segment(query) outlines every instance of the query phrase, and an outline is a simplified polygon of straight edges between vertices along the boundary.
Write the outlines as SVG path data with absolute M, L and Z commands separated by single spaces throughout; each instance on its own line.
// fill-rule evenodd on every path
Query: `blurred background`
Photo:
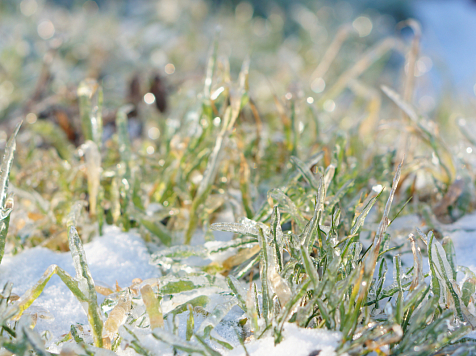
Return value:
M 291 170 L 290 155 L 306 158 L 320 150 L 326 153 L 326 167 L 331 162 L 331 153 L 345 146 L 347 178 L 362 175 L 357 189 L 393 177 L 394 164 L 405 156 L 406 193 L 411 196 L 418 190 L 414 211 L 420 212 L 419 202 L 440 202 L 445 215 L 457 196 L 459 202 L 445 221 L 453 221 L 476 206 L 474 191 L 476 172 L 476 119 L 476 2 L 468 0 L 330 1 L 189 0 L 129 1 L 3 0 L 0 4 L 0 149 L 18 121 L 25 120 L 18 139 L 18 149 L 12 173 L 12 185 L 42 194 L 56 212 L 53 232 L 26 215 L 17 230 L 33 226 L 21 236 L 40 236 L 39 241 L 60 231 L 65 208 L 73 198 L 86 199 L 84 155 L 81 106 L 87 121 L 100 117 L 104 127 L 97 142 L 102 161 L 102 177 L 106 194 L 104 207 L 110 223 L 115 219 L 111 212 L 119 194 L 112 177 L 120 177 L 118 149 L 121 143 L 116 126 L 116 113 L 127 110 L 127 123 L 138 171 L 135 190 L 142 191 L 146 206 L 158 207 L 175 218 L 166 217 L 163 225 L 173 231 L 183 231 L 195 193 L 201 182 L 224 117 L 221 111 L 244 90 L 249 101 L 240 113 L 232 143 L 227 148 L 227 163 L 220 166 L 220 179 L 213 183 L 215 191 L 203 218 L 203 228 L 225 201 L 239 201 L 234 192 L 246 188 L 236 181 L 237 171 L 247 172 L 256 206 L 266 199 L 268 190 L 281 184 L 284 172 Z M 248 79 L 241 84 L 237 76 L 249 57 L 250 63 Z M 400 109 L 406 105 L 414 110 L 412 119 Z M 215 69 L 206 75 L 209 58 Z M 382 85 L 394 90 L 384 93 Z M 34 210 L 25 203 L 24 211 Z M 237 207 L 236 217 L 244 215 Z M 187 169 L 176 167 L 181 161 Z
M 68 99 L 68 93 L 85 77 L 92 77 L 102 80 L 105 92 L 106 107 L 116 105 L 132 94 L 131 86 L 146 87 L 157 77 L 164 88 L 171 91 L 188 81 L 200 78 L 204 71 L 205 62 L 217 28 L 221 27 L 220 42 L 220 54 L 229 57 L 232 72 L 236 72 L 246 56 L 251 55 L 252 67 L 259 75 L 252 75 L 257 84 L 252 86 L 258 97 L 270 96 L 268 85 L 272 83 L 276 92 L 285 92 L 293 81 L 298 82 L 312 72 L 340 26 L 346 23 L 352 24 L 354 32 L 344 43 L 344 51 L 352 55 L 338 57 L 341 69 L 351 62 L 356 51 L 387 36 L 396 35 L 411 38 L 413 32 L 408 28 L 399 31 L 395 24 L 412 17 L 422 23 L 421 57 L 417 65 L 419 84 L 425 86 L 424 94 L 416 90 L 416 101 L 425 112 L 435 109 L 439 97 L 451 95 L 457 98 L 476 96 L 476 2 L 468 0 L 307 1 L 215 0 L 106 1 L 81 1 L 3 0 L 0 5 L 0 120 L 27 114 L 34 111 L 46 116 L 55 103 L 53 99 L 34 110 L 32 106 L 54 93 Z M 402 55 L 392 53 L 387 65 L 401 66 L 404 61 Z M 325 83 L 315 82 L 303 90 L 320 94 Z

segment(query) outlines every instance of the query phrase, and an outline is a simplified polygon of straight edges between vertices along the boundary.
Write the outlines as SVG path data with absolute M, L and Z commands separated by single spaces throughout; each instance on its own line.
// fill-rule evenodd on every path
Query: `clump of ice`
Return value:
M 109 226 L 104 229 L 104 236 L 95 238 L 92 242 L 84 245 L 85 252 L 93 279 L 114 286 L 116 282 L 122 287 L 129 287 L 134 278 L 146 279 L 160 276 L 158 270 L 149 264 L 149 254 L 141 237 L 133 232 L 125 233 L 116 227 Z M 53 344 L 70 331 L 70 326 L 80 322 L 89 329 L 87 318 L 82 306 L 56 274 L 51 279 L 42 293 L 32 306 L 40 307 L 49 311 L 54 316 L 54 321 L 39 319 L 35 330 L 43 334 L 47 329 L 52 337 L 45 346 L 51 346 L 50 351 L 57 351 L 57 347 Z M 13 293 L 21 295 L 36 283 L 48 267 L 52 264 L 56 264 L 73 276 L 76 274 L 73 265 L 73 261 L 69 252 L 65 253 L 58 253 L 42 247 L 35 247 L 14 256 L 5 256 L 0 267 L 0 286 L 9 281 L 14 283 Z

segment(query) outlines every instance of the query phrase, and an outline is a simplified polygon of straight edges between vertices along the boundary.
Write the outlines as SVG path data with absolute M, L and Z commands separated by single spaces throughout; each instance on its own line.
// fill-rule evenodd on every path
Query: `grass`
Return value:
M 11 285 L 5 285 L 0 302 L 1 345 L 12 354 L 48 354 L 25 311 L 41 293 L 54 273 L 58 275 L 83 305 L 91 328 L 92 344 L 80 337 L 75 326 L 63 342 L 74 342 L 88 354 L 100 353 L 99 348 L 115 350 L 126 345 L 143 356 L 157 353 L 150 340 L 158 340 L 179 352 L 215 355 L 233 347 L 233 340 L 225 339 L 216 331 L 236 304 L 245 313 L 231 324 L 246 351 L 246 339 L 273 338 L 276 345 L 283 341 L 285 324 L 291 322 L 303 328 L 324 328 L 341 332 L 342 338 L 336 353 L 409 355 L 472 354 L 476 343 L 465 337 L 476 325 L 474 311 L 475 274 L 458 264 L 450 237 L 441 238 L 439 226 L 474 210 L 474 173 L 454 143 L 453 133 L 473 144 L 468 132 L 437 117 L 427 118 L 412 104 L 415 87 L 414 67 L 418 57 L 420 33 L 417 23 L 409 22 L 415 37 L 408 43 L 398 36 L 371 38 L 358 49 L 349 45 L 352 27 L 329 22 L 328 33 L 336 33 L 317 63 L 306 63 L 297 75 L 304 89 L 289 90 L 291 70 L 277 71 L 272 61 L 220 56 L 220 48 L 228 46 L 230 33 L 215 34 L 202 79 L 184 83 L 170 96 L 171 110 L 165 116 L 148 105 L 129 97 L 126 106 L 114 88 L 102 90 L 107 81 L 80 80 L 74 100 L 66 93 L 50 96 L 51 84 L 40 79 L 37 88 L 42 92 L 28 107 L 27 123 L 17 127 L 6 145 L 0 176 L 2 216 L 0 234 L 1 257 L 7 244 L 12 254 L 38 245 L 71 253 L 77 274 L 74 278 L 53 264 L 36 284 L 18 300 L 11 295 Z M 122 290 L 105 290 L 96 285 L 88 267 L 82 244 L 101 233 L 105 223 L 139 231 L 152 252 L 151 260 L 163 273 L 158 282 L 140 281 Z M 277 53 L 289 50 L 287 42 L 275 40 L 285 32 L 270 22 L 273 33 L 252 47 L 254 56 Z M 388 230 L 398 215 L 416 214 L 425 226 L 415 227 L 409 237 Z M 235 23 L 226 11 L 204 17 L 229 20 L 231 35 L 240 40 L 251 38 L 248 27 Z M 202 231 L 205 241 L 214 240 L 213 230 L 234 233 L 232 241 L 190 245 Z M 67 109 L 41 119 L 41 106 L 55 99 Z M 26 105 L 25 93 L 18 93 L 3 112 L 6 118 L 19 105 Z M 386 64 L 391 51 L 405 56 L 400 65 L 410 68 L 407 72 Z M 194 52 L 192 31 L 187 32 L 190 57 L 197 62 L 205 46 Z M 302 51 L 312 49 L 307 33 L 297 32 Z M 207 20 L 194 18 L 192 9 L 183 11 L 197 29 Z M 311 92 L 308 88 L 319 79 L 327 83 L 321 93 Z M 149 129 L 141 135 L 131 135 L 134 121 Z M 162 304 L 169 300 L 180 300 L 173 309 L 163 313 Z M 190 256 L 214 262 L 200 266 L 190 264 Z M 413 266 L 403 265 L 401 255 L 412 252 Z M 173 34 L 182 34 L 181 20 L 169 25 Z M 223 212 L 231 213 L 236 223 L 220 222 Z M 12 79 L 21 83 L 22 74 L 8 67 Z M 394 267 L 393 283 L 386 283 L 389 263 Z M 69 68 L 67 47 L 58 60 Z M 15 208 L 7 186 L 10 179 L 15 191 Z M 104 141 L 102 135 L 113 125 L 116 133 Z M 86 21 L 94 29 L 101 23 L 95 17 Z M 400 76 L 403 90 L 391 89 Z M 107 296 L 99 306 L 96 291 Z M 15 138 L 20 144 L 14 160 Z M 264 82 L 270 93 L 262 95 Z M 69 50 L 74 54 L 75 36 Z M 216 293 L 224 299 L 216 304 Z M 431 270 L 424 275 L 423 264 Z M 110 15 L 98 13 L 106 21 Z M 115 69 L 124 65 L 111 62 Z

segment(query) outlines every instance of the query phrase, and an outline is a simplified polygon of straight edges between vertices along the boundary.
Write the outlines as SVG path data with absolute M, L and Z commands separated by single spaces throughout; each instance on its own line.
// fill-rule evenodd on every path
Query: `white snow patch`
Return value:
M 445 236 L 450 236 L 455 246 L 456 258 L 456 264 L 459 265 L 469 267 L 472 271 L 476 273 L 476 212 L 465 216 L 452 224 L 442 226 Z
M 114 286 L 116 282 L 122 287 L 130 286 L 133 278 L 145 278 L 159 277 L 160 273 L 155 267 L 149 264 L 149 254 L 141 237 L 133 232 L 124 233 L 117 227 L 109 226 L 104 229 L 104 235 L 96 238 L 91 242 L 84 245 L 87 260 L 94 280 Z M 35 247 L 14 256 L 5 256 L 0 267 L 0 286 L 9 281 L 14 283 L 13 293 L 21 295 L 34 285 L 50 265 L 55 264 L 67 271 L 70 275 L 75 276 L 75 271 L 70 253 L 58 253 L 42 247 Z M 47 330 L 51 331 L 52 337 L 47 346 L 61 339 L 61 335 L 68 334 L 71 324 L 82 323 L 89 329 L 87 318 L 81 305 L 57 275 L 53 276 L 50 280 L 42 293 L 32 306 L 45 308 L 55 317 L 54 321 L 39 320 L 35 329 L 41 333 Z M 98 303 L 102 302 L 103 298 L 98 294 Z M 54 344 L 52 350 L 57 347 Z
M 270 336 L 257 340 L 245 345 L 250 356 L 268 355 L 279 356 L 307 356 L 314 351 L 321 350 L 318 356 L 330 356 L 337 355 L 335 349 L 338 345 L 341 339 L 341 333 L 330 331 L 323 329 L 309 329 L 299 328 L 296 324 L 286 323 L 284 329 L 284 339 L 278 345 L 274 346 L 274 337 Z M 226 355 L 231 356 L 245 355 L 245 352 L 241 346 L 238 346 Z

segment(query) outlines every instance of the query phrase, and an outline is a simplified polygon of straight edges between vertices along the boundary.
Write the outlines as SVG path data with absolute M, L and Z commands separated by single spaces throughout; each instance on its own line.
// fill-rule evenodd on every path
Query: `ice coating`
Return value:
M 299 211 L 293 201 L 282 191 L 279 189 L 275 188 L 268 191 L 268 197 L 272 198 L 277 200 L 282 211 L 288 212 L 297 221 L 295 222 L 299 224 L 300 228 L 304 228 L 305 224 L 304 218 L 301 215 Z
M 150 285 L 146 284 L 141 288 L 140 292 L 149 317 L 150 327 L 152 330 L 158 327 L 164 327 L 164 322 L 163 317 L 159 302 L 156 297 Z
M 319 190 L 319 185 L 323 183 L 322 182 L 318 182 L 311 172 L 310 167 L 308 166 L 298 158 L 294 156 L 291 156 L 291 161 L 299 170 L 303 176 L 314 190 L 317 191 Z
M 216 307 L 209 317 L 207 317 L 200 326 L 198 332 L 200 335 L 207 332 L 206 329 L 210 327 L 215 328 L 218 324 L 228 313 L 238 302 L 237 298 L 234 297 L 229 300 Z
M 131 309 L 131 295 L 129 291 L 126 291 L 124 295 L 120 297 L 119 301 L 115 307 L 111 311 L 104 325 L 103 336 L 113 340 L 115 335 L 118 331 L 120 325 L 122 325 L 127 315 Z
M 10 171 L 14 156 L 14 153 L 16 149 L 16 136 L 21 126 L 21 123 L 17 125 L 13 134 L 9 139 L 6 146 L 4 155 L 1 163 L 0 180 L 0 205 L 3 209 L 7 195 L 8 187 L 8 182 Z
M 243 223 L 215 223 L 211 225 L 211 230 L 222 231 L 231 232 L 246 235 L 258 236 L 258 229 L 250 224 L 248 224 L 241 222 Z
M 16 128 L 13 135 L 9 139 L 5 148 L 4 156 L 3 157 L 0 168 L 0 211 L 2 216 L 0 220 L 0 264 L 3 258 L 5 249 L 6 237 L 10 220 L 10 216 L 13 206 L 13 199 L 8 197 L 9 176 L 11 167 L 13 160 L 16 147 L 16 136 L 21 126 L 21 122 Z

